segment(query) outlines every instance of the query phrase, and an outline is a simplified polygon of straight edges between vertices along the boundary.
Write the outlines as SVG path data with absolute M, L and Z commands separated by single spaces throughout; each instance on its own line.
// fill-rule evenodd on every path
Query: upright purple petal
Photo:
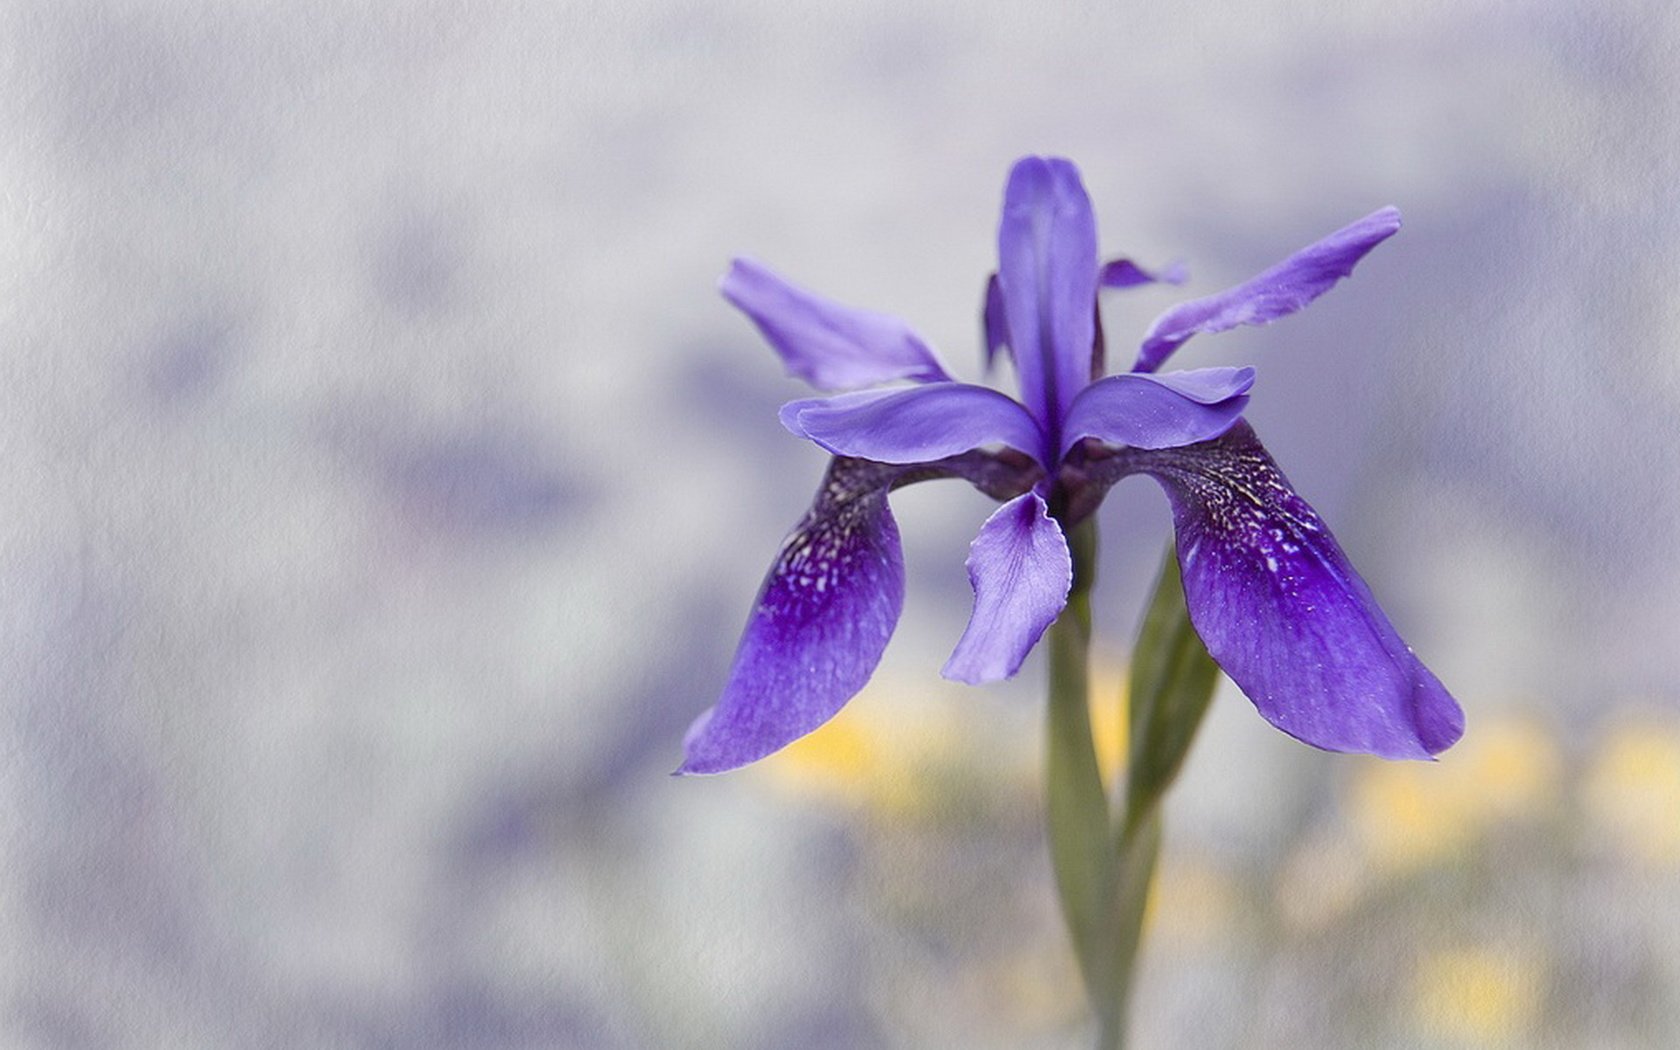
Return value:
M 890 316 L 848 307 L 791 284 L 750 259 L 736 259 L 719 283 L 720 293 L 748 316 L 783 360 L 789 372 L 822 390 L 850 390 L 895 380 L 942 381 L 951 379 L 927 345 L 902 321 Z
M 1176 262 L 1159 272 L 1144 269 L 1130 259 L 1116 258 L 1103 264 L 1099 272 L 1099 287 L 1119 289 L 1154 283 L 1181 284 L 1188 279 L 1188 271 L 1182 262 Z
M 967 565 L 975 596 L 974 609 L 966 629 L 942 672 L 945 677 L 973 684 L 1001 680 L 1015 675 L 1027 654 L 1065 606 L 1072 579 L 1071 557 L 1065 537 L 1038 493 L 1029 492 L 1003 505 L 987 520 L 972 545 Z
M 1378 244 L 1399 230 L 1401 220 L 1399 210 L 1387 206 L 1298 252 L 1246 282 L 1216 294 L 1176 305 L 1160 316 L 1147 332 L 1133 370 L 1152 372 L 1183 343 L 1198 332 L 1218 332 L 1242 325 L 1262 325 L 1299 311 L 1351 273 L 1357 263 Z
M 1091 384 L 1077 396 L 1069 410 L 1062 434 L 1062 454 L 1088 436 L 1109 444 L 1151 449 L 1187 445 L 1208 440 L 1224 432 L 1239 418 L 1248 401 L 1247 393 L 1254 380 L 1253 368 L 1216 368 L 1158 374 L 1130 373 L 1108 377 Z
M 1014 165 L 1007 185 L 999 236 L 999 279 L 1010 347 L 1018 371 L 1025 405 L 1052 433 L 1074 396 L 1090 381 L 1093 338 L 1093 307 L 1097 277 L 1095 217 L 1076 168 L 1064 159 L 1028 157 Z
M 826 399 L 807 399 L 791 402 L 780 411 L 783 424 L 796 435 L 808 438 L 834 454 L 902 464 L 918 463 L 953 455 L 989 444 L 1003 444 L 1050 463 L 1038 425 L 1022 406 L 1002 393 L 981 386 L 953 383 L 935 383 L 922 386 L 845 394 Z
M 1172 503 L 1189 617 L 1213 657 L 1273 725 L 1307 743 L 1329 750 L 1369 753 L 1387 758 L 1427 758 L 1449 747 L 1463 733 L 1463 714 L 1454 699 L 1406 646 L 1317 514 L 1292 488 L 1244 421 L 1218 439 L 1201 445 L 1142 454 L 1137 464 L 1162 482 Z
M 840 458 L 834 459 L 810 510 L 785 541 L 764 582 L 739 645 L 730 675 L 719 702 L 695 721 L 684 740 L 685 758 L 678 774 L 715 773 L 733 769 L 768 755 L 824 723 L 863 687 L 875 669 L 898 620 L 903 601 L 903 571 L 899 535 L 887 503 L 887 491 L 903 468 Z
M 994 272 L 988 278 L 985 289 L 982 313 L 983 364 L 989 374 L 999 353 L 1010 354 L 1005 307 L 998 275 Z

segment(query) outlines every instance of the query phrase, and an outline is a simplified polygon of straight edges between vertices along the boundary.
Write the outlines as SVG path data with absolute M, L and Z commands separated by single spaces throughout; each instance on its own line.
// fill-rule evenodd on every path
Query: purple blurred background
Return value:
M 953 2 L 802 8 L 771 4 L 137 3 L 13 0 L 0 11 L 0 465 L 12 508 L 1 533 L 0 1046 L 26 1048 L 1079 1047 L 1089 1040 L 1049 884 L 1036 792 L 1041 664 L 1005 686 L 964 690 L 936 677 L 967 616 L 966 545 L 988 504 L 961 485 L 923 485 L 895 497 L 911 578 L 905 617 L 875 685 L 809 746 L 727 778 L 671 781 L 683 727 L 713 700 L 761 572 L 816 485 L 824 456 L 783 433 L 774 409 L 802 391 L 713 287 L 730 256 L 749 253 L 812 288 L 910 320 L 962 378 L 979 376 L 977 311 L 1008 163 L 1028 151 L 1072 156 L 1086 173 L 1107 253 L 1190 264 L 1187 290 L 1139 290 L 1104 301 L 1112 358 L 1178 295 L 1212 292 L 1382 204 L 1401 206 L 1407 227 L 1312 311 L 1273 326 L 1196 340 L 1183 363 L 1257 365 L 1252 421 L 1299 488 L 1324 513 L 1406 636 L 1467 707 L 1470 735 L 1437 765 L 1399 767 L 1312 752 L 1271 731 L 1227 686 L 1175 798 L 1138 1007 L 1139 1044 L 1154 1047 L 1668 1047 L 1680 1042 L 1680 721 L 1680 20 L 1666 3 L 1073 5 L 1050 13 Z M 1105 509 L 1098 631 L 1113 681 L 1167 533 L 1163 500 L 1137 480 Z

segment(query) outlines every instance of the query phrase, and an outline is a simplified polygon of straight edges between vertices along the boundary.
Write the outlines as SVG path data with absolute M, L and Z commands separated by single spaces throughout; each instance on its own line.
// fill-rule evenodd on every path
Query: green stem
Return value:
M 1048 838 L 1061 903 L 1088 995 L 1104 1031 L 1118 1024 L 1108 993 L 1115 965 L 1110 908 L 1115 858 L 1110 848 L 1112 823 L 1108 800 L 1099 771 L 1089 715 L 1088 649 L 1091 630 L 1090 591 L 1095 564 L 1095 527 L 1089 519 L 1067 534 L 1073 558 L 1073 582 L 1067 606 L 1048 631 L 1049 679 L 1046 775 Z
M 1049 630 L 1049 687 L 1046 776 L 1049 843 L 1061 902 L 1089 999 L 1098 1023 L 1098 1050 L 1119 1050 L 1124 1046 L 1131 990 L 1147 904 L 1161 846 L 1163 797 L 1179 771 L 1209 702 L 1218 673 L 1189 623 L 1175 560 L 1170 549 L 1133 657 L 1128 718 L 1132 743 L 1119 806 L 1112 806 L 1101 780 L 1089 715 L 1088 653 L 1091 630 L 1090 592 L 1095 568 L 1095 529 L 1089 520 L 1067 532 L 1073 563 L 1073 583 L 1066 609 Z

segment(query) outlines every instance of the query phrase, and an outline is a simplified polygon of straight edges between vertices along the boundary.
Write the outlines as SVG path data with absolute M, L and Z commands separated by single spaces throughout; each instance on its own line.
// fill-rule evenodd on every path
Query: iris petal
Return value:
M 840 458 L 834 459 L 809 512 L 790 534 L 766 577 L 737 650 L 733 666 L 719 702 L 695 721 L 684 740 L 685 758 L 678 774 L 725 772 L 764 757 L 823 724 L 867 683 L 887 645 L 902 608 L 904 581 L 899 533 L 888 506 L 887 491 L 903 468 Z
M 1291 487 L 1245 422 L 1239 422 L 1221 438 L 1198 446 L 1142 454 L 1139 467 L 1160 480 L 1172 502 L 1184 588 L 1191 620 L 1211 655 L 1273 725 L 1302 741 L 1327 750 L 1368 753 L 1388 758 L 1427 758 L 1449 747 L 1462 734 L 1464 719 L 1458 704 L 1404 643 L 1315 511 Z
M 848 307 L 791 284 L 753 261 L 737 258 L 719 283 L 721 294 L 751 319 L 782 359 L 790 373 L 823 390 L 850 390 L 895 380 L 942 381 L 951 379 L 928 346 L 902 321 L 891 316 Z
M 1039 427 L 1023 407 L 1005 395 L 985 387 L 954 383 L 936 383 L 915 387 L 845 394 L 825 399 L 808 399 L 790 402 L 781 409 L 781 421 L 792 433 L 812 440 L 834 454 L 902 464 L 926 462 L 991 444 L 1003 444 L 1044 460 L 1043 440 Z
M 1247 395 L 1255 374 L 1252 368 L 1212 368 L 1159 374 L 1131 373 L 1108 377 L 1085 387 L 1071 405 L 1062 433 L 1063 454 L 1083 438 L 1092 437 L 1109 444 L 1151 449 L 1194 444 L 1220 435 L 1236 421 L 1248 403 Z
M 1099 273 L 1099 286 L 1106 288 L 1120 289 L 1154 283 L 1183 284 L 1188 278 L 1187 268 L 1179 261 L 1158 272 L 1144 269 L 1130 259 L 1116 258 L 1103 264 Z
M 994 366 L 998 353 L 1011 354 L 1004 301 L 998 275 L 994 272 L 988 278 L 985 291 L 982 312 L 982 336 L 984 345 L 983 362 L 987 372 Z
M 1028 492 L 1004 504 L 986 521 L 972 545 L 967 565 L 976 600 L 969 624 L 942 672 L 945 677 L 973 684 L 1000 680 L 1013 676 L 1037 641 L 1064 608 L 1071 584 L 1071 558 L 1065 537 L 1038 492 Z
M 1198 332 L 1218 332 L 1242 325 L 1262 325 L 1301 310 L 1347 275 L 1368 252 L 1399 229 L 1401 220 L 1399 210 L 1387 206 L 1299 251 L 1246 282 L 1216 294 L 1176 305 L 1160 316 L 1147 332 L 1133 370 L 1153 372 L 1182 344 Z
M 1010 347 L 1021 383 L 1023 404 L 1051 431 L 1076 394 L 1090 380 L 1093 339 L 1093 306 L 1097 284 L 1096 229 L 1090 202 L 1075 167 L 1065 159 L 1029 157 L 1017 162 L 1010 174 L 999 231 L 999 279 Z

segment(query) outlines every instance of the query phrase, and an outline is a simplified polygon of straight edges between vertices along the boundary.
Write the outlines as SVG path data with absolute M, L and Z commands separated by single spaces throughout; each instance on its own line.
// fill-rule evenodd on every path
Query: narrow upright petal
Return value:
M 781 411 L 782 422 L 792 433 L 809 439 L 835 454 L 901 464 L 926 462 L 992 444 L 1004 444 L 1049 463 L 1038 424 L 1019 403 L 990 388 L 958 383 L 935 383 L 922 386 L 845 394 L 825 399 L 806 399 L 788 403 Z
M 891 316 L 848 307 L 791 284 L 753 261 L 737 258 L 718 285 L 724 297 L 748 316 L 784 361 L 788 372 L 823 390 L 851 390 L 895 380 L 940 381 L 951 379 L 928 346 L 902 321 Z
M 1004 504 L 987 521 L 972 544 L 967 566 L 976 601 L 965 632 L 942 672 L 945 677 L 975 685 L 1011 677 L 1066 603 L 1072 580 L 1072 562 L 1066 539 L 1037 492 L 1028 492 Z
M 1028 157 L 1015 164 L 1008 181 L 999 233 L 999 279 L 1010 347 L 1020 378 L 1023 402 L 1052 434 L 1074 396 L 1090 380 L 1093 339 L 1093 305 L 1097 284 L 1096 228 L 1092 208 L 1075 167 L 1064 159 Z
M 1186 600 L 1192 623 L 1213 657 L 1273 725 L 1307 743 L 1327 750 L 1369 753 L 1387 758 L 1427 758 L 1449 747 L 1462 734 L 1464 721 L 1458 705 L 1402 640 L 1317 514 L 1292 488 L 1245 422 L 1239 422 L 1221 438 L 1201 445 L 1141 454 L 1138 468 L 1160 480 L 1172 503 Z
M 1176 285 L 1184 283 L 1188 276 L 1187 268 L 1179 261 L 1158 272 L 1144 269 L 1128 258 L 1117 258 L 1104 263 L 1099 273 L 1099 283 L 1101 287 L 1118 289 L 1154 283 L 1164 283 Z
M 983 364 L 989 374 L 999 353 L 1010 354 L 1006 312 L 998 275 L 994 272 L 987 278 L 982 313 Z
M 876 667 L 898 620 L 903 600 L 903 571 L 899 535 L 887 503 L 887 490 L 903 468 L 846 459 L 834 459 L 809 512 L 787 538 L 765 580 L 746 627 L 720 701 L 696 720 L 684 740 L 685 759 L 678 773 L 721 773 L 764 757 L 823 724 L 863 687 Z
M 1130 373 L 1107 377 L 1083 389 L 1071 405 L 1062 433 L 1062 454 L 1084 438 L 1092 437 L 1109 444 L 1151 449 L 1188 445 L 1214 438 L 1232 426 L 1245 409 L 1255 370 L 1246 368 L 1215 368 L 1158 374 Z
M 1198 332 L 1218 332 L 1242 325 L 1262 325 L 1299 311 L 1351 273 L 1357 263 L 1378 244 L 1398 231 L 1401 222 L 1399 210 L 1387 206 L 1299 251 L 1246 282 L 1216 294 L 1177 305 L 1158 317 L 1147 333 L 1133 369 L 1137 371 L 1154 371 L 1183 343 Z

